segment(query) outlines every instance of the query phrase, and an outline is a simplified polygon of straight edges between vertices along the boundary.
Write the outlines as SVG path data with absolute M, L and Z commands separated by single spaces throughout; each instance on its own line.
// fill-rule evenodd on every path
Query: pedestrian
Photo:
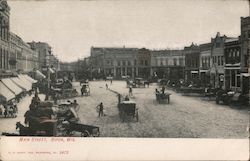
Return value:
M 104 116 L 104 112 L 103 111 L 104 109 L 102 101 L 97 107 L 99 107 L 99 113 L 98 117 L 103 116 Z
M 75 110 L 78 111 L 80 107 L 76 100 L 74 100 L 74 102 L 72 104 Z
M 121 102 L 121 94 L 118 94 L 118 104 L 122 103 Z
M 129 101 L 129 99 L 128 95 L 126 95 L 124 101 Z
M 165 92 L 165 86 L 163 84 L 162 89 L 162 94 L 166 93 Z
M 108 84 L 106 82 L 106 91 L 108 88 Z
M 110 82 L 112 85 L 112 79 L 111 77 Z
M 130 96 L 134 95 L 132 93 L 132 88 L 133 87 L 129 86 L 129 96 Z

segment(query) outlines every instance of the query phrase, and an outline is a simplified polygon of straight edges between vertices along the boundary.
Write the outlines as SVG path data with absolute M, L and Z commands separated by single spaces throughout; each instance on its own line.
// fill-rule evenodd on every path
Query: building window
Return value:
M 176 66 L 177 64 L 177 59 L 175 58 L 174 57 L 173 62 L 174 64 L 172 65 Z
M 235 87 L 236 84 L 234 83 L 236 83 L 235 80 L 236 75 L 234 70 L 232 70 L 231 73 L 231 86 Z
M 123 66 L 126 66 L 126 61 L 123 60 L 122 63 Z
M 141 60 L 140 63 L 140 65 L 143 65 L 143 60 Z
M 220 65 L 221 59 L 221 58 L 222 57 L 218 56 L 218 64 L 220 67 L 221 63 Z
M 149 61 L 145 60 L 145 66 L 148 66 L 148 62 Z
M 127 62 L 128 64 L 129 67 L 131 64 L 131 62 L 130 61 Z
M 120 61 L 117 62 L 119 67 L 120 65 L 121 67 L 121 62 Z
M 167 67 L 168 65 L 168 58 L 165 59 L 166 65 Z
M 137 60 L 134 60 L 134 64 L 136 67 L 137 63 Z
M 110 65 L 110 61 L 108 60 L 106 60 L 106 65 Z
M 222 55 L 221 58 L 221 65 L 224 65 L 224 59 L 223 61 L 224 57 Z
M 216 48 L 219 48 L 220 47 L 220 43 L 218 41 L 216 44 Z

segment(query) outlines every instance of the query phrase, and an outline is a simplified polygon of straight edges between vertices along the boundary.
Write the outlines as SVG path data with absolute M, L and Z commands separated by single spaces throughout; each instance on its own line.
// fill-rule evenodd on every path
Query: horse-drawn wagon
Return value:
M 74 133 L 79 132 L 81 137 L 99 137 L 100 135 L 99 127 L 95 126 L 82 124 L 78 123 L 71 123 L 67 124 L 64 124 L 63 126 L 67 136 L 74 135 Z
M 124 122 L 127 117 L 132 117 L 133 119 L 135 118 L 138 123 L 139 119 L 138 108 L 136 108 L 136 103 L 133 101 L 122 101 L 122 102 L 118 104 L 119 112 L 120 117 L 123 122 Z
M 89 96 L 90 95 L 90 91 L 89 84 L 85 83 L 83 85 L 82 83 L 81 91 L 81 95 L 84 96 Z
M 172 94 L 168 93 L 164 93 L 156 92 L 156 101 L 157 99 L 158 103 L 164 103 L 162 104 L 167 103 L 169 104 L 170 102 L 170 95 Z

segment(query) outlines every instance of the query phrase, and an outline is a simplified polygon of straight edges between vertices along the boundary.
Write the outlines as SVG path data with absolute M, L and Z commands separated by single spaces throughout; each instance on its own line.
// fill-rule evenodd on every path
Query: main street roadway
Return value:
M 113 81 L 113 83 L 102 81 L 94 81 L 90 83 L 91 95 L 86 97 L 77 97 L 76 99 L 80 105 L 80 109 L 78 113 L 82 123 L 91 125 L 100 126 L 101 137 L 146 137 L 179 138 L 249 138 L 249 109 L 243 108 L 240 109 L 232 106 L 218 105 L 214 102 L 201 97 L 184 96 L 171 90 L 166 90 L 172 94 L 171 96 L 170 104 L 158 104 L 156 101 L 154 92 L 157 85 L 152 85 L 148 88 L 141 88 L 133 89 L 133 96 L 131 99 L 135 101 L 137 106 L 139 109 L 139 123 L 135 119 L 121 121 L 118 113 L 117 102 L 118 99 L 116 94 L 110 90 L 106 90 L 106 84 L 113 90 L 118 92 L 124 95 L 128 94 L 128 90 L 124 81 Z M 99 117 L 95 107 L 101 102 L 103 102 L 105 116 Z M 76 82 L 74 85 L 80 94 L 80 85 Z

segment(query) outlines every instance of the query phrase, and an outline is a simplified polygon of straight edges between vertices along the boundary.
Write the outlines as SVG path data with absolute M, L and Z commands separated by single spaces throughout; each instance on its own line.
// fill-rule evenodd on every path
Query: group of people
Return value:
M 155 92 L 157 94 L 165 94 L 165 86 L 162 86 L 161 91 L 159 91 L 156 87 Z
M 17 106 L 15 102 L 9 102 L 8 104 L 4 104 L 2 109 L 1 107 L 0 110 L 0 115 L 4 115 L 5 118 L 10 117 L 15 118 L 13 117 L 17 117 L 18 110 Z

